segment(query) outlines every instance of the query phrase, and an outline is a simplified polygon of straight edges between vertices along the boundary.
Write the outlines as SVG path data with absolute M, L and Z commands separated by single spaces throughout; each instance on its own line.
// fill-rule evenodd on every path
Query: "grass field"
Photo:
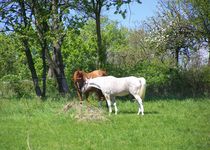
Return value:
M 17 150 L 21 149 L 42 150 L 75 150 L 79 149 L 84 150 L 138 150 L 142 149 L 151 150 L 155 149 L 166 150 L 175 150 L 179 149 L 186 150 L 210 150 L 210 99 L 188 99 L 180 101 L 178 100 L 164 100 L 148 101 L 144 102 L 145 112 L 145 116 L 137 116 L 137 103 L 128 101 L 124 102 L 117 101 L 119 110 L 118 115 L 114 115 L 109 116 L 105 106 L 100 110 L 102 115 L 101 119 L 90 119 L 79 120 L 78 111 L 72 107 L 66 112 L 61 111 L 67 102 L 66 100 L 48 100 L 42 103 L 40 100 L 22 99 L 14 99 L 12 100 L 0 99 L 0 150 Z M 79 115 L 86 112 L 84 105 Z M 94 102 L 92 105 L 97 106 Z

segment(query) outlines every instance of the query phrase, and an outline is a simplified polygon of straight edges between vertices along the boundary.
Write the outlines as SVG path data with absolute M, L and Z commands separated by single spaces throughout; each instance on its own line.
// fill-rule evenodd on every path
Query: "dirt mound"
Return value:
M 96 107 L 89 104 L 80 104 L 79 102 L 75 101 L 74 102 L 70 102 L 64 106 L 63 110 L 64 112 L 71 111 L 72 111 L 74 118 L 75 118 L 80 121 L 97 120 L 106 120 L 105 113 L 103 109 L 101 108 Z

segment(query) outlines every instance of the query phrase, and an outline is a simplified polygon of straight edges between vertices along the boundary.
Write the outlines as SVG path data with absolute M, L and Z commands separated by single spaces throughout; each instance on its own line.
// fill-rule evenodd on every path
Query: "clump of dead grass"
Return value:
M 79 121 L 83 121 L 100 120 L 105 120 L 108 118 L 106 118 L 104 110 L 101 108 L 95 107 L 97 106 L 92 106 L 92 105 L 87 103 L 87 104 L 85 103 L 81 104 L 77 101 L 74 101 L 70 102 L 63 107 L 63 111 L 66 112 L 71 110 L 72 114 L 73 112 L 73 117 Z

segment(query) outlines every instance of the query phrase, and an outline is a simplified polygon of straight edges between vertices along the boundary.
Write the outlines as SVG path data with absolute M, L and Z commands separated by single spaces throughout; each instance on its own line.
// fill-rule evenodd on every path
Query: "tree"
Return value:
M 35 21 L 35 25 L 37 29 L 37 34 L 39 38 L 40 44 L 42 49 L 43 69 L 43 82 L 46 82 L 46 65 L 45 58 L 47 58 L 50 70 L 52 70 L 53 74 L 57 80 L 59 92 L 64 94 L 69 92 L 69 90 L 66 79 L 65 75 L 64 68 L 63 60 L 61 52 L 61 46 L 65 35 L 64 32 L 64 25 L 62 21 L 62 19 L 64 19 L 65 12 L 64 11 L 69 8 L 69 3 L 64 1 L 52 0 L 51 2 L 45 1 L 37 1 L 33 0 L 31 4 L 32 13 L 34 14 Z M 51 48 L 53 52 L 52 57 L 50 53 L 50 52 Z
M 88 72 L 97 68 L 97 60 L 98 62 L 96 47 L 97 47 L 96 30 L 96 29 L 92 27 L 95 25 L 95 20 L 91 19 L 86 22 L 86 23 L 79 31 L 70 29 L 66 33 L 66 35 L 62 49 L 65 63 L 67 68 L 71 68 L 67 70 L 66 71 L 66 75 L 67 73 L 70 77 L 73 75 L 74 71 L 78 69 L 79 68 L 84 70 Z M 107 52 L 107 63 L 109 66 L 110 62 L 110 58 L 111 59 L 115 56 L 115 52 L 121 52 L 128 49 L 126 48 L 128 44 L 126 36 L 128 36 L 128 29 L 124 28 L 119 28 L 118 23 L 113 21 L 111 21 L 107 18 L 103 18 L 101 21 L 101 25 L 103 26 L 102 31 L 102 35 L 103 35 L 102 39 L 106 46 Z M 107 69 L 109 69 L 107 65 Z M 71 53 L 68 52 L 70 51 Z
M 36 95 L 40 97 L 42 96 L 42 93 L 40 88 L 37 74 L 36 70 L 34 66 L 34 62 L 32 56 L 29 43 L 29 38 L 26 38 L 30 35 L 31 37 L 32 33 L 32 30 L 31 21 L 28 19 L 30 12 L 27 11 L 27 5 L 25 5 L 25 1 L 15 1 L 7 0 L 9 1 L 1 2 L 0 5 L 0 16 L 1 24 L 2 22 L 5 26 L 4 30 L 7 31 L 14 31 L 21 36 L 20 37 L 20 38 L 24 48 L 25 53 L 28 63 L 29 69 L 31 73 L 32 79 L 34 84 Z
M 183 8 L 189 8 L 186 6 L 187 4 L 179 0 L 163 0 L 161 1 L 160 2 L 160 8 L 157 16 L 152 18 L 147 22 L 146 23 L 149 29 L 148 31 L 151 33 L 151 38 L 158 47 L 159 51 L 158 53 L 161 54 L 168 54 L 174 57 L 176 61 L 177 66 L 179 66 L 179 62 L 181 53 L 185 55 L 187 61 L 189 62 L 190 56 L 189 50 L 190 51 L 197 51 L 198 48 L 199 50 L 199 46 L 203 41 L 198 36 L 196 27 L 193 25 L 186 12 L 187 10 Z
M 63 41 L 64 35 L 64 25 L 62 21 L 70 6 L 70 1 L 54 0 L 45 1 L 41 1 L 31 0 L 32 1 L 19 0 L 13 1 L 9 0 L 1 3 L 0 6 L 0 20 L 5 26 L 4 31 L 13 31 L 19 34 L 25 49 L 25 53 L 28 61 L 29 68 L 31 72 L 33 81 L 34 81 L 35 90 L 38 96 L 45 96 L 46 86 L 46 72 L 47 68 L 46 57 L 50 67 L 53 71 L 57 79 L 58 87 L 60 93 L 68 93 L 69 89 L 65 77 L 64 68 L 61 51 L 61 46 Z M 30 48 L 30 40 L 32 37 L 38 40 L 41 48 L 41 56 L 43 63 L 43 71 L 42 76 L 43 90 L 40 89 L 37 75 L 32 54 Z M 50 53 L 51 49 L 53 50 L 53 59 Z
M 91 70 L 95 70 L 96 68 L 97 56 L 95 47 L 96 48 L 97 46 L 95 34 L 95 28 L 93 28 L 94 24 L 94 22 L 93 20 L 89 20 L 81 29 L 80 27 L 79 33 L 77 30 L 69 28 L 67 32 L 66 31 L 66 36 L 64 40 L 64 44 L 62 46 L 63 53 L 64 59 L 65 64 L 67 68 L 69 68 L 66 72 L 71 78 L 75 70 L 80 69 L 84 70 L 88 72 Z
M 210 1 L 208 0 L 201 0 L 203 1 L 195 0 L 189 0 L 185 1 L 183 0 L 179 0 L 186 5 L 183 6 L 184 13 L 185 12 L 187 15 L 189 20 L 196 30 L 195 30 L 197 38 L 197 39 L 201 41 L 201 43 L 203 42 L 207 42 L 208 44 L 209 54 L 210 54 Z M 209 67 L 210 65 L 210 55 L 209 55 L 208 64 Z
M 106 51 L 105 46 L 102 42 L 101 25 L 101 15 L 102 9 L 104 9 L 108 10 L 112 7 L 115 7 L 115 14 L 120 14 L 125 18 L 127 10 L 122 8 L 122 6 L 126 4 L 129 4 L 133 1 L 129 0 L 116 0 L 118 1 L 112 0 L 114 1 L 106 0 L 93 0 L 89 1 L 83 0 L 78 0 L 75 5 L 78 11 L 82 12 L 88 17 L 90 17 L 94 19 L 95 21 L 96 32 L 97 38 L 97 45 L 98 63 L 98 67 L 104 67 L 106 63 Z M 134 0 L 138 3 L 141 3 L 140 0 Z
M 178 40 L 171 40 L 173 41 L 177 41 L 177 46 L 184 50 L 189 49 L 193 51 L 196 51 L 201 48 L 205 42 L 208 42 L 208 46 L 210 45 L 209 41 L 210 37 L 210 15 L 209 17 L 210 11 L 210 4 L 209 0 L 200 1 L 198 0 L 176 0 L 170 1 L 166 0 L 161 2 L 162 11 L 162 15 L 167 16 L 168 20 L 168 21 L 172 19 L 174 20 L 171 26 L 172 26 L 176 27 L 172 29 L 173 36 Z M 208 65 L 210 65 L 210 56 L 209 59 Z M 178 50 L 176 53 L 178 54 Z M 181 41 L 179 40 L 182 39 Z M 209 49 L 210 51 L 210 46 Z

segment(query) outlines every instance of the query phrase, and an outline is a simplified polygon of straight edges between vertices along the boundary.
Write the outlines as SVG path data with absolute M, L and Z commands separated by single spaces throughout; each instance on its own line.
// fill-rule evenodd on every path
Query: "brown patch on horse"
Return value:
M 98 77 L 105 76 L 107 75 L 106 71 L 102 70 L 96 70 L 89 73 L 83 72 L 85 71 L 78 70 L 74 72 L 73 78 L 75 89 L 76 87 L 77 94 L 80 100 L 80 103 L 82 103 L 83 99 L 81 89 L 84 84 L 84 83 L 86 79 L 94 78 Z M 104 99 L 104 97 L 101 91 L 101 90 L 95 88 L 91 88 L 91 89 L 87 91 L 84 93 L 86 97 L 86 99 L 88 98 L 89 94 L 89 93 L 94 92 L 98 95 L 99 100 Z
M 99 77 L 108 75 L 107 74 L 106 71 L 102 70 L 96 70 L 89 73 L 86 73 L 86 75 L 87 79 Z

